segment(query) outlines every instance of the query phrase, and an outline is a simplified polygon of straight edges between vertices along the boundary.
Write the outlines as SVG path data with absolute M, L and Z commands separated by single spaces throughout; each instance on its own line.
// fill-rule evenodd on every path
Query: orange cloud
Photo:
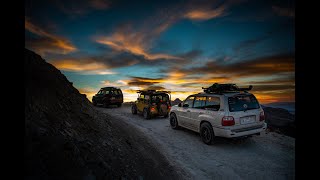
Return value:
M 30 32 L 38 36 L 39 36 L 39 38 L 26 41 L 26 45 L 38 53 L 44 56 L 46 52 L 47 53 L 50 53 L 65 54 L 73 52 L 77 50 L 77 49 L 70 41 L 65 38 L 52 34 L 46 31 L 32 23 L 31 22 L 28 18 L 25 18 L 25 29 Z
M 227 6 L 226 4 L 219 6 L 218 8 L 212 9 L 206 8 L 212 5 L 212 3 L 201 4 L 194 7 L 189 7 L 185 6 L 173 8 L 163 12 L 161 11 L 155 16 L 151 17 L 146 20 L 141 24 L 140 28 L 133 30 L 130 25 L 123 26 L 117 29 L 114 33 L 109 36 L 104 36 L 95 38 L 95 42 L 106 45 L 116 51 L 120 51 L 127 52 L 137 55 L 145 57 L 145 59 L 150 60 L 165 59 L 182 60 L 185 58 L 163 53 L 150 53 L 149 50 L 152 46 L 152 41 L 156 38 L 163 32 L 169 28 L 173 24 L 185 18 L 193 20 L 206 20 L 222 16 Z
M 110 71 L 108 67 L 104 64 L 103 63 L 89 60 L 80 60 L 66 59 L 64 60 L 56 60 L 51 62 L 52 65 L 61 70 L 78 72 L 82 74 L 86 74 L 89 75 L 93 74 L 97 75 L 116 74 L 115 72 Z
M 225 10 L 225 6 L 219 6 L 221 7 L 212 10 L 208 9 L 200 9 L 190 10 L 190 11 L 186 13 L 184 17 L 192 20 L 201 21 L 216 18 L 221 16 L 224 15 Z
M 166 59 L 182 59 L 182 58 L 162 53 L 157 53 L 153 54 L 148 52 L 148 44 L 147 44 L 143 41 L 145 38 L 145 36 L 139 33 L 137 33 L 133 35 L 127 34 L 118 33 L 113 34 L 111 37 L 103 37 L 97 38 L 96 42 L 106 45 L 113 49 L 117 51 L 122 51 L 132 53 L 132 54 L 144 56 L 147 60 Z

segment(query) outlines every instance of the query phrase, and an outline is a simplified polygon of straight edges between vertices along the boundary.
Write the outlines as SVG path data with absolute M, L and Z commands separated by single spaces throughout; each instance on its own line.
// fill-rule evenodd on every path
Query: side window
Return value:
M 220 98 L 218 97 L 207 97 L 205 108 L 209 110 L 218 111 L 220 108 Z
M 102 94 L 102 90 L 101 90 L 96 94 Z
M 144 99 L 145 95 L 143 94 L 141 94 L 140 97 L 142 99 Z
M 194 96 L 190 96 L 192 97 L 189 97 L 184 101 L 183 106 L 186 107 L 192 107 L 194 99 Z
M 118 95 L 118 91 L 116 90 L 114 90 L 113 93 L 114 95 Z
M 104 91 L 104 94 L 109 94 L 111 92 L 109 91 Z
M 200 97 L 196 97 L 194 103 L 193 107 L 196 108 L 205 108 L 206 97 L 204 97 L 198 96 Z
M 121 95 L 122 94 L 121 90 L 118 90 L 118 94 Z

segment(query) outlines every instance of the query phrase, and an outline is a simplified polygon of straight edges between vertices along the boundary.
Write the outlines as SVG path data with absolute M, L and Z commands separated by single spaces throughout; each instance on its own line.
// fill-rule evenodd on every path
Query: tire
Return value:
M 214 132 L 211 125 L 209 123 L 205 122 L 201 124 L 200 131 L 200 135 L 202 140 L 205 144 L 209 145 L 214 143 L 215 135 L 214 137 Z
M 135 105 L 133 105 L 131 109 L 132 113 L 133 114 L 137 114 L 137 109 Z
M 150 113 L 147 109 L 146 107 L 143 111 L 143 117 L 146 119 L 150 119 Z
M 179 129 L 179 127 L 177 119 L 175 114 L 173 113 L 174 114 L 170 115 L 170 124 L 172 129 Z
M 116 107 L 121 107 L 122 105 L 122 103 L 120 103 L 116 105 L 118 106 Z

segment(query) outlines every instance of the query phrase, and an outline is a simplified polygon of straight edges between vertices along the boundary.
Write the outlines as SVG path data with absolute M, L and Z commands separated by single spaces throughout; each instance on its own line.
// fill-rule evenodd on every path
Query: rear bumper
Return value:
M 123 100 L 121 99 L 113 99 L 115 100 L 111 100 L 110 99 L 109 104 L 114 104 L 123 103 Z
M 266 122 L 261 125 L 259 125 L 251 127 L 239 129 L 232 130 L 224 128 L 221 128 L 213 127 L 214 132 L 216 136 L 224 137 L 229 138 L 245 136 L 256 134 L 262 132 L 266 130 L 267 126 Z

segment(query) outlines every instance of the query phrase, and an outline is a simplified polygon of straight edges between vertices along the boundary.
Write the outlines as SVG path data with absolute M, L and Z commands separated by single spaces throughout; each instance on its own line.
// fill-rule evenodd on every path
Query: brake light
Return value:
M 233 116 L 224 116 L 222 119 L 222 126 L 233 126 L 235 123 Z
M 168 106 L 168 109 L 171 109 L 171 106 Z
M 153 107 L 150 108 L 151 111 L 155 111 L 155 108 Z
M 261 113 L 260 111 L 260 119 L 258 120 L 263 121 L 265 120 L 265 115 L 263 110 Z

